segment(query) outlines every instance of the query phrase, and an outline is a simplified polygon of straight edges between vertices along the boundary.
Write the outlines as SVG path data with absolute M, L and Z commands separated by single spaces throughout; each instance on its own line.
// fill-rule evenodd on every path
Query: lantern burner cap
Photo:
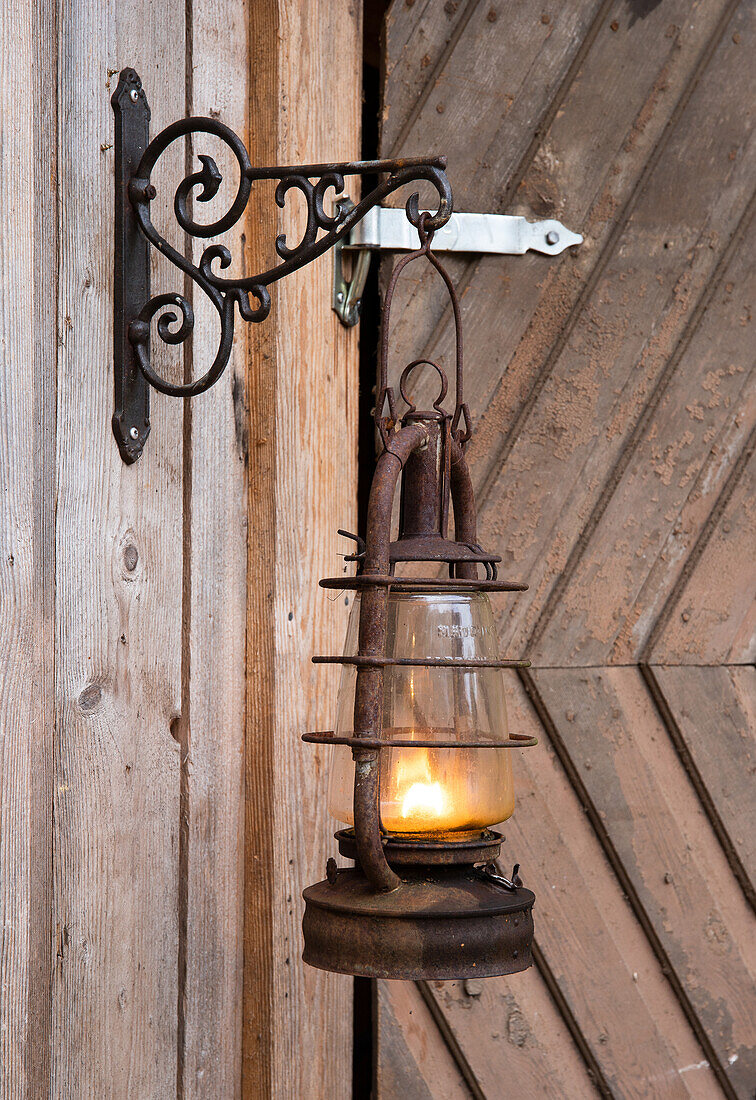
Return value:
M 442 980 L 503 975 L 526 970 L 531 964 L 533 893 L 526 889 L 506 890 L 470 866 L 403 867 L 400 886 L 389 893 L 377 894 L 360 869 L 340 869 L 337 874 L 306 889 L 303 928 L 305 942 L 304 961 L 320 969 L 376 978 L 410 980 Z
M 489 864 L 498 858 L 503 838 L 501 834 L 489 829 L 469 831 L 459 839 L 452 839 L 452 833 L 439 838 L 389 835 L 383 837 L 383 850 L 390 866 L 424 866 Z M 349 859 L 358 861 L 356 839 L 353 829 L 343 829 L 334 833 L 341 855 Z

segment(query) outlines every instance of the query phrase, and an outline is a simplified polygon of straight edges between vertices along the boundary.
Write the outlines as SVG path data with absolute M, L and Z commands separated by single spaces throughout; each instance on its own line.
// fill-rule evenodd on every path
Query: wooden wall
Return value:
M 165 3 L 23 0 L 0 11 L 0 165 L 2 277 L 0 331 L 0 1096 L 9 1100 L 104 1098 L 346 1096 L 350 1077 L 351 989 L 349 981 L 306 973 L 300 959 L 301 886 L 321 876 L 329 826 L 323 814 L 324 758 L 298 742 L 300 732 L 328 724 L 335 683 L 312 673 L 310 652 L 339 645 L 347 609 L 318 595 L 316 578 L 334 568 L 337 526 L 352 523 L 356 399 L 356 336 L 341 331 L 330 308 L 328 259 L 280 287 L 265 331 L 239 333 L 226 375 L 211 392 L 188 403 L 154 395 L 151 436 L 140 462 L 124 467 L 112 437 L 113 117 L 109 99 L 122 66 L 139 70 L 152 107 L 152 133 L 185 114 L 212 114 L 245 136 L 254 161 L 346 159 L 359 153 L 360 6 L 338 13 L 328 5 L 216 0 Z M 278 212 L 270 188 L 256 196 L 260 205 L 226 237 L 239 272 L 267 266 L 277 231 L 297 232 L 302 215 Z M 217 340 L 211 311 L 195 296 L 197 332 L 191 351 L 169 354 L 153 341 L 156 363 L 175 379 L 201 371 Z M 185 170 L 185 151 L 175 146 L 159 179 L 158 220 L 168 226 L 172 192 Z M 184 290 L 176 271 L 155 263 L 153 288 Z M 331 64 L 336 39 L 342 66 Z
M 535 890 L 536 964 L 527 974 L 475 983 L 379 984 L 377 992 L 377 1097 L 398 1097 L 738 1097 L 750 1100 L 756 1082 L 754 968 L 754 508 L 753 199 L 754 9 L 732 1 L 583 0 L 537 6 L 497 0 L 393 2 L 387 18 L 382 156 L 447 153 L 457 209 L 556 217 L 585 236 L 584 246 L 556 261 L 540 257 L 454 257 L 449 266 L 462 293 L 467 355 L 466 393 L 477 427 L 469 452 L 481 516 L 481 543 L 503 555 L 503 576 L 531 583 L 525 596 L 501 602 L 499 622 L 504 656 L 532 658 L 534 668 L 509 684 L 512 726 L 540 738 L 540 747 L 516 754 L 518 806 L 506 829 L 505 862 L 521 862 L 524 882 Z M 396 304 L 396 369 L 420 355 L 451 362 L 451 316 L 437 277 L 423 274 L 409 280 Z

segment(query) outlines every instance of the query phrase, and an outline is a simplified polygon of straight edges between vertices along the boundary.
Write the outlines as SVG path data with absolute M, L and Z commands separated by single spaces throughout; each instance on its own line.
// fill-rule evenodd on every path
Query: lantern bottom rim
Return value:
M 359 868 L 340 871 L 334 882 L 324 880 L 304 890 L 304 961 L 319 969 L 368 977 L 404 980 L 442 980 L 498 976 L 526 970 L 531 964 L 533 892 L 521 887 L 511 892 L 484 878 L 471 867 L 427 868 L 404 874 L 400 886 L 389 894 L 376 894 Z

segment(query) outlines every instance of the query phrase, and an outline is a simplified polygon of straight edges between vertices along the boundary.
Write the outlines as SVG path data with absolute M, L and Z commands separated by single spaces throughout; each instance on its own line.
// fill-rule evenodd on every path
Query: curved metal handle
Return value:
M 393 388 L 388 386 L 388 357 L 391 309 L 395 288 L 399 278 L 408 264 L 421 257 L 425 257 L 443 279 L 451 301 L 455 325 L 456 368 L 455 379 L 455 407 L 451 423 L 452 436 L 461 447 L 471 436 L 471 420 L 468 406 L 464 403 L 463 384 L 463 348 L 460 305 L 451 277 L 431 249 L 434 230 L 429 214 L 419 214 L 417 226 L 420 240 L 420 248 L 401 259 L 394 269 L 386 294 L 382 317 L 378 391 L 374 416 L 384 447 L 388 447 L 388 435 L 395 419 Z M 389 419 L 382 415 L 387 401 L 389 406 Z M 445 374 L 437 364 L 431 363 L 441 374 L 445 380 Z

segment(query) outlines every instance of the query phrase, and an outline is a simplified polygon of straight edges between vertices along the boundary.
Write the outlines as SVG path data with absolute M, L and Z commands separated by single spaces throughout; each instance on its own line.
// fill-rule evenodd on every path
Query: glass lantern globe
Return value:
M 462 840 L 510 817 L 515 806 L 510 752 L 484 747 L 465 747 L 467 742 L 496 744 L 508 739 L 508 726 L 501 668 L 389 664 L 384 668 L 383 729 L 380 735 L 388 741 L 419 741 L 421 745 L 380 750 L 380 819 L 383 832 L 405 838 Z M 385 656 L 389 658 L 446 661 L 498 660 L 497 638 L 490 600 L 485 593 L 432 590 L 415 591 L 404 589 L 389 591 Z M 333 745 L 328 804 L 331 814 L 345 825 L 353 826 L 354 763 L 349 746 Z M 353 737 L 356 667 L 348 664 L 342 667 L 335 735 Z M 350 657 L 358 652 L 360 594 L 353 601 L 344 654 Z M 451 742 L 460 747 L 433 747 L 433 742 Z

